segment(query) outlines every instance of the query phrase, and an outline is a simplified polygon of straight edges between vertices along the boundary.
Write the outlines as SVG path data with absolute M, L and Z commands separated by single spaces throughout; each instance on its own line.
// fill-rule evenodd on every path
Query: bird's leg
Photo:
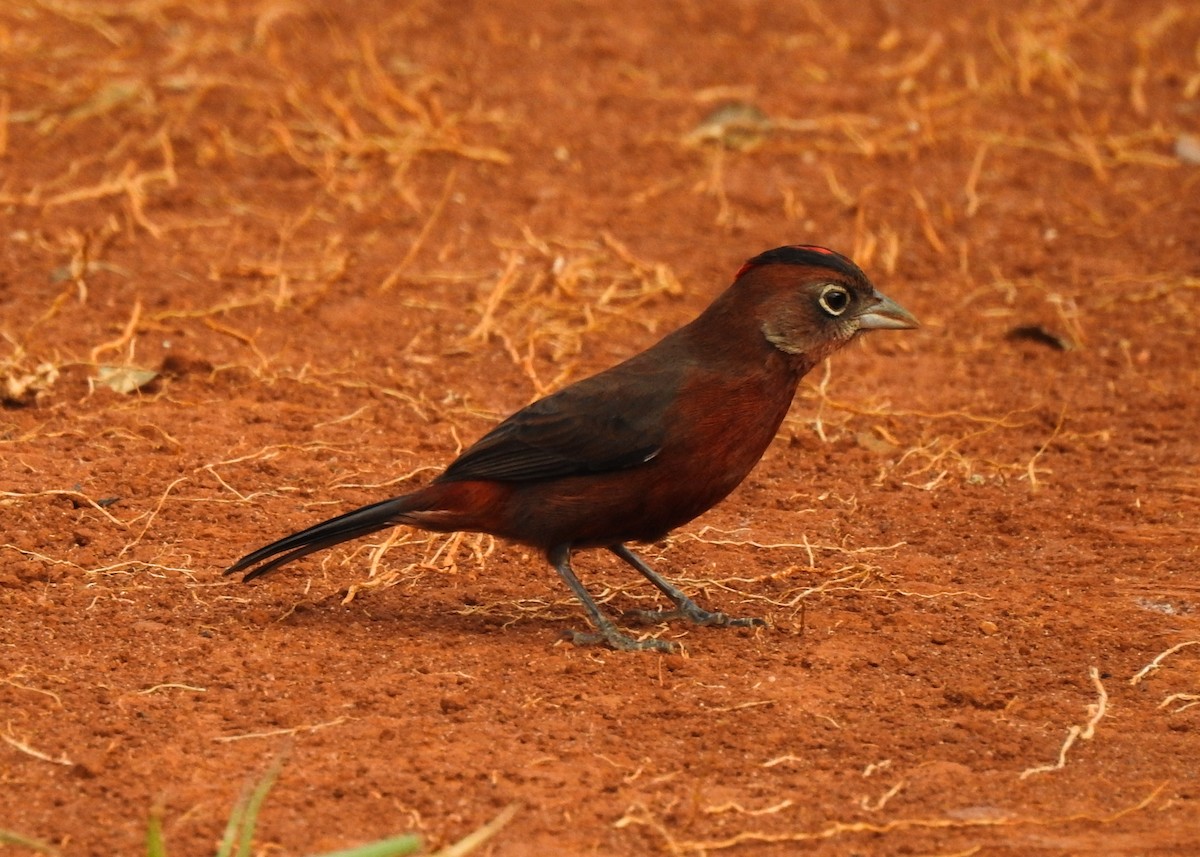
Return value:
M 733 618 L 724 613 L 707 611 L 700 607 L 684 593 L 654 571 L 636 554 L 623 544 L 620 543 L 608 546 L 611 552 L 637 570 L 669 598 L 675 604 L 675 609 L 667 611 L 631 611 L 631 616 L 646 622 L 655 623 L 677 618 L 686 619 L 698 625 L 745 627 L 752 626 L 762 626 L 766 624 L 763 619 L 755 617 Z
M 672 653 L 679 652 L 679 646 L 665 640 L 651 639 L 638 640 L 622 633 L 602 611 L 586 590 L 570 565 L 570 544 L 556 545 L 548 551 L 547 558 L 578 599 L 582 603 L 597 631 L 589 633 L 574 631 L 570 633 L 573 642 L 577 645 L 604 643 L 616 650 L 629 651 L 645 650 Z

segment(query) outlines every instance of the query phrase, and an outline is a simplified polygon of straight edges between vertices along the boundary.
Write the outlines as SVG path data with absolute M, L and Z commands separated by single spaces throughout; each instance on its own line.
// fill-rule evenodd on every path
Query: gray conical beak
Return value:
M 915 317 L 897 303 L 877 291 L 873 295 L 875 302 L 858 316 L 858 325 L 860 330 L 897 329 L 907 329 L 919 327 L 919 323 Z

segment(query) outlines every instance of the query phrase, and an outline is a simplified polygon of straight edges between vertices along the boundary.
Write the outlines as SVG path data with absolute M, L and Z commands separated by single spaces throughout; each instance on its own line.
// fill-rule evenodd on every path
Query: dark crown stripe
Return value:
M 764 265 L 777 264 L 803 265 L 828 268 L 853 278 L 864 278 L 863 273 L 850 259 L 829 249 L 813 245 L 788 245 L 766 251 L 750 259 L 742 265 L 735 278 L 739 278 L 751 270 Z

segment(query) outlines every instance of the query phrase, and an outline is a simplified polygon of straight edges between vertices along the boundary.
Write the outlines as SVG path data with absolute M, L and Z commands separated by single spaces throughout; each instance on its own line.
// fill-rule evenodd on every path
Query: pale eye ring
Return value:
M 830 284 L 822 290 L 818 299 L 818 303 L 825 312 L 834 317 L 842 315 L 850 305 L 850 292 L 842 285 Z

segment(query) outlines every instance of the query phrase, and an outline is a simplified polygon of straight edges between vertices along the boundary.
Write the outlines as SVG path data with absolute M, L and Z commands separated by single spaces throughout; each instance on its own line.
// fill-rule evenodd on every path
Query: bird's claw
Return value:
M 619 651 L 653 651 L 665 654 L 678 654 L 682 647 L 678 644 L 654 638 L 636 639 L 622 633 L 613 625 L 600 631 L 585 632 L 575 631 L 564 631 L 564 636 L 577 646 L 584 646 L 602 644 Z
M 765 620 L 757 617 L 732 617 L 722 612 L 709 612 L 692 603 L 670 610 L 636 610 L 625 613 L 623 618 L 647 624 L 657 624 L 677 619 L 683 619 L 699 626 L 728 627 L 761 627 L 766 625 Z

